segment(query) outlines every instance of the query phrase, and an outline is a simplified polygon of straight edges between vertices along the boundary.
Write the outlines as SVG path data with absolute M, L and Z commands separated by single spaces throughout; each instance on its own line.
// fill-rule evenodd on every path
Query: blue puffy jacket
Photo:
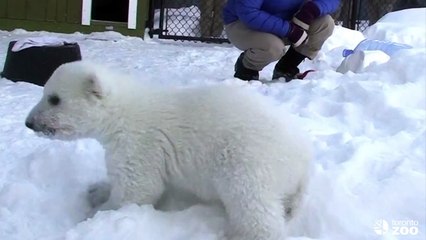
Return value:
M 223 15 L 224 23 L 227 24 L 231 23 L 237 20 L 240 20 L 250 28 L 254 30 L 271 33 L 281 37 L 286 37 L 289 31 L 289 22 L 305 1 L 306 0 L 228 0 L 223 10 Z M 340 0 L 312 0 L 319 8 L 322 16 L 332 13 L 339 7 Z

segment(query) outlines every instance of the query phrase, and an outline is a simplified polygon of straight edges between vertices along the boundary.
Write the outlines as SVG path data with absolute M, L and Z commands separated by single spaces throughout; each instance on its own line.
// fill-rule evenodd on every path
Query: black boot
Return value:
M 300 72 L 297 66 L 307 57 L 295 51 L 293 47 L 290 47 L 283 57 L 279 60 L 274 69 L 272 79 L 277 80 L 275 79 L 284 78 L 286 82 L 288 82 L 296 78 L 296 75 Z
M 243 80 L 259 80 L 259 71 L 249 69 L 244 66 L 242 61 L 244 56 L 244 52 L 242 53 L 241 53 L 235 64 L 234 71 L 235 69 L 235 72 L 234 77 Z

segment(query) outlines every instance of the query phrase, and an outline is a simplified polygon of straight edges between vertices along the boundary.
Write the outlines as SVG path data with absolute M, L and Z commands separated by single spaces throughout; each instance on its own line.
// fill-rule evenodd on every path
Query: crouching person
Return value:
M 284 78 L 287 82 L 293 80 L 299 72 L 298 65 L 306 58 L 312 59 L 316 57 L 323 44 L 332 34 L 334 27 L 334 21 L 329 14 L 337 10 L 340 0 L 314 0 L 310 1 L 302 0 L 228 0 L 224 8 L 223 13 L 226 34 L 231 43 L 243 51 L 236 62 L 234 77 L 244 80 L 259 80 L 259 71 L 272 62 L 279 60 L 274 69 L 272 79 Z M 291 45 L 288 49 L 284 54 L 287 45 Z

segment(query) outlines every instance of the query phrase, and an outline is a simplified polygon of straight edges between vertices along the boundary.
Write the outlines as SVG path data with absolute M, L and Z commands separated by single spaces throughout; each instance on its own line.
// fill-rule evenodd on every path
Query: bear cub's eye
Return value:
M 57 106 L 60 102 L 60 98 L 56 95 L 52 95 L 48 97 L 48 100 L 49 104 L 54 105 L 52 106 Z

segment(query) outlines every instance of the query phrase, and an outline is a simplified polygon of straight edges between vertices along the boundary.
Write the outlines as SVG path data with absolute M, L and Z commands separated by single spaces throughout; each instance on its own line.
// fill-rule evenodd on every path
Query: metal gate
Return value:
M 161 38 L 165 39 L 184 40 L 188 40 L 219 43 L 228 42 L 223 29 L 222 10 L 224 4 L 226 0 L 152 0 L 150 6 L 150 19 L 147 26 L 150 27 L 150 36 L 157 35 Z
M 147 25 L 150 29 L 149 33 L 151 37 L 155 34 L 164 39 L 187 40 L 219 43 L 228 41 L 223 30 L 222 13 L 222 8 L 227 0 L 151 0 L 150 5 L 150 18 Z M 336 24 L 352 29 L 362 31 L 371 25 L 388 12 L 403 9 L 417 7 L 426 7 L 426 0 L 341 0 L 341 5 L 339 10 L 332 15 L 336 21 Z
M 361 31 L 365 30 L 369 26 L 375 23 L 383 16 L 388 12 L 401 10 L 409 8 L 426 7 L 426 0 L 342 0 L 340 8 L 333 16 L 336 21 L 336 23 L 348 28 Z

